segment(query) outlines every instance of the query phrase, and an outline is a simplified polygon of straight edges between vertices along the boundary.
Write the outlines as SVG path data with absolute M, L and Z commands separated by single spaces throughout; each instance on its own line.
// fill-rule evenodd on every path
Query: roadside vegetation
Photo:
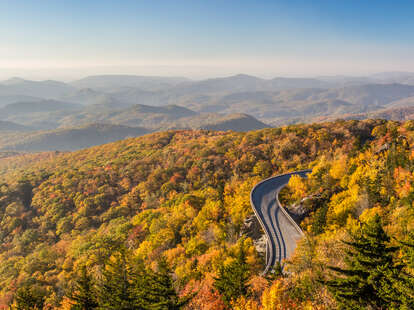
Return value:
M 2 308 L 29 309 L 244 309 L 383 309 L 411 309 L 413 305 L 414 232 L 414 169 L 413 164 L 414 122 L 405 123 L 368 120 L 364 121 L 339 121 L 322 124 L 288 126 L 245 133 L 201 131 L 172 131 L 157 133 L 72 153 L 53 153 L 7 157 L 0 159 L 0 294 Z M 272 175 L 311 167 L 312 172 L 307 179 L 292 178 L 283 196 L 284 205 L 302 203 L 307 215 L 300 224 L 306 234 L 293 257 L 273 274 L 260 276 L 264 259 L 257 251 L 251 238 L 241 234 L 244 220 L 253 213 L 249 201 L 250 189 L 259 181 Z M 355 293 L 354 287 L 363 288 Z

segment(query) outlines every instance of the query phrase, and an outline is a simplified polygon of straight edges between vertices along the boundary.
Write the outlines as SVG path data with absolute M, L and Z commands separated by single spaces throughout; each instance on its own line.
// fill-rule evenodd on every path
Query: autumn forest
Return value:
M 71 153 L 6 154 L 0 161 L 0 296 L 2 309 L 23 309 L 264 309 L 412 309 L 414 305 L 414 165 L 414 121 L 403 123 L 379 120 L 364 120 L 305 125 L 293 125 L 244 133 L 205 131 L 169 131 L 151 134 Z M 249 198 L 252 187 L 261 180 L 274 175 L 308 168 L 312 170 L 307 179 L 294 176 L 280 195 L 281 204 L 292 214 L 300 212 L 295 218 L 305 234 L 292 257 L 266 275 L 262 274 L 265 257 L 253 232 L 246 228 L 246 219 L 254 217 Z

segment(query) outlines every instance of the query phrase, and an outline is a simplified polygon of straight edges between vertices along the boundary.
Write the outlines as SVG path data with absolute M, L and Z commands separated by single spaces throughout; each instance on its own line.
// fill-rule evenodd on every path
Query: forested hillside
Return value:
M 47 131 L 15 132 L 3 132 L 0 135 L 0 151 L 19 151 L 34 152 L 60 150 L 60 151 L 77 150 L 93 146 L 121 140 L 130 137 L 137 137 L 150 132 L 146 129 L 141 127 L 131 127 L 118 125 L 104 124 L 87 124 L 89 125 L 72 128 L 65 128 Z
M 413 305 L 413 231 L 414 167 L 411 163 L 414 155 L 414 122 L 399 123 L 376 120 L 365 120 L 291 126 L 240 133 L 204 131 L 170 131 L 156 133 L 71 153 L 54 153 L 17 155 L 0 159 L 0 294 L 2 307 L 61 309 L 126 309 L 282 309 L 372 309 L 410 309 Z M 301 213 L 301 225 L 306 235 L 291 260 L 286 264 L 282 273 L 279 267 L 273 275 L 261 276 L 264 258 L 255 247 L 255 240 L 246 232 L 245 219 L 253 214 L 248 196 L 254 184 L 271 175 L 306 168 L 314 169 L 307 180 L 293 178 L 283 196 L 283 201 L 297 206 L 288 209 L 293 213 Z M 362 287 L 360 296 L 352 293 L 354 287 Z

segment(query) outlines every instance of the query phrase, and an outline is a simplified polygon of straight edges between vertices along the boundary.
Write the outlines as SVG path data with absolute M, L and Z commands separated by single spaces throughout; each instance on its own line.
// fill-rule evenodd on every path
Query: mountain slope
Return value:
M 27 127 L 22 125 L 11 122 L 5 121 L 1 121 L 0 119 L 0 131 L 27 131 L 31 129 Z
M 201 115 L 189 118 L 185 118 L 180 121 L 175 122 L 166 128 L 174 128 L 185 129 L 185 128 L 210 130 L 223 131 L 231 130 L 233 131 L 244 132 L 266 128 L 270 127 L 269 126 L 259 121 L 255 118 L 249 115 L 245 114 L 231 114 L 227 115 L 213 114 L 199 114 Z
M 143 135 L 149 132 L 146 128 L 134 128 L 116 125 L 98 124 L 91 124 L 83 127 L 61 129 L 49 131 L 22 133 L 12 133 L 0 135 L 0 151 L 51 151 L 58 150 L 63 151 L 72 150 L 76 150 L 124 139 L 128 137 L 135 137 Z
M 107 262 L 113 262 L 117 251 L 133 256 L 134 260 L 150 266 L 162 255 L 174 276 L 175 283 L 180 294 L 195 293 L 190 305 L 194 309 L 213 308 L 212 304 L 220 301 L 220 294 L 214 290 L 214 280 L 219 269 L 237 259 L 241 250 L 245 254 L 249 280 L 259 297 L 269 281 L 259 276 L 263 260 L 255 246 L 256 239 L 243 232 L 246 221 L 253 213 L 249 203 L 250 190 L 256 182 L 273 175 L 314 165 L 313 181 L 318 186 L 307 194 L 332 192 L 332 200 L 329 204 L 328 221 L 316 220 L 314 215 L 302 226 L 307 229 L 318 224 L 328 231 L 325 235 L 311 235 L 315 242 L 311 250 L 308 243 L 299 247 L 301 251 L 289 266 L 296 269 L 277 281 L 282 292 L 295 288 L 294 302 L 303 309 L 310 289 L 313 297 L 323 293 L 323 302 L 329 301 L 329 295 L 319 286 L 308 286 L 309 278 L 314 281 L 324 275 L 318 268 L 321 264 L 340 263 L 342 245 L 339 241 L 348 228 L 357 226 L 373 212 L 385 211 L 384 216 L 390 214 L 391 231 L 400 231 L 404 224 L 402 219 L 411 205 L 403 201 L 395 213 L 385 205 L 390 204 L 393 209 L 400 199 L 383 200 L 386 190 L 379 186 L 372 186 L 372 178 L 380 183 L 384 176 L 388 176 L 386 185 L 398 190 L 393 195 L 410 197 L 411 190 L 407 192 L 405 182 L 410 175 L 393 166 L 383 173 L 380 162 L 388 157 L 373 153 L 390 135 L 398 125 L 381 121 L 345 121 L 333 123 L 306 125 L 269 129 L 246 133 L 199 131 L 175 131 L 156 133 L 71 153 L 43 155 L 43 159 L 28 156 L 0 159 L 0 213 L 2 217 L 0 224 L 0 302 L 5 305 L 10 301 L 16 289 L 25 285 L 36 286 L 57 310 L 64 301 L 62 288 L 70 288 L 83 266 L 87 266 L 91 276 L 98 279 Z M 396 128 L 405 132 L 411 146 L 414 140 L 414 132 L 407 127 Z M 317 260 L 317 267 L 308 261 L 309 256 Z M 375 169 L 368 170 L 369 165 L 375 158 Z M 344 191 L 344 196 L 333 195 L 336 191 Z M 367 207 L 361 198 L 370 199 Z M 323 206 L 314 204 L 314 209 L 319 210 Z M 357 185 L 361 187 L 358 193 L 354 192 Z M 394 181 L 396 173 L 402 178 Z M 401 149 L 409 155 L 409 150 Z M 311 302 L 319 304 L 319 299 Z
M 103 144 L 131 137 L 141 136 L 154 130 L 141 127 L 130 127 L 121 125 L 109 124 L 89 124 L 79 127 L 66 127 L 58 129 L 45 131 L 33 131 L 29 128 L 9 122 L 0 121 L 0 151 L 32 151 L 74 150 Z M 166 121 L 158 124 L 157 130 L 174 129 L 203 129 L 221 131 L 231 130 L 240 132 L 261 129 L 270 127 L 248 115 L 240 114 L 226 116 L 214 114 L 201 114 L 176 120 Z
M 168 126 L 168 122 L 191 116 L 183 110 L 180 116 L 167 111 L 143 112 L 136 108 L 140 106 L 180 106 L 193 111 L 195 116 L 199 113 L 218 113 L 227 115 L 241 113 L 250 115 L 267 124 L 283 124 L 299 122 L 307 122 L 317 119 L 345 117 L 351 114 L 364 114 L 399 106 L 410 106 L 414 95 L 414 85 L 387 83 L 387 81 L 408 81 L 412 74 L 388 73 L 371 77 L 323 77 L 315 79 L 299 78 L 284 78 L 264 79 L 243 74 L 227 77 L 195 81 L 190 81 L 180 78 L 171 78 L 132 76 L 92 76 L 75 82 L 71 85 L 52 81 L 35 82 L 18 79 L 11 79 L 0 84 L 0 98 L 12 98 L 16 96 L 15 90 L 21 96 L 28 95 L 32 96 L 43 95 L 49 89 L 48 98 L 59 95 L 60 101 L 86 105 L 79 113 L 65 113 L 61 110 L 52 110 L 49 114 L 38 115 L 33 119 L 9 114 L 10 118 L 0 117 L 2 119 L 41 129 L 49 129 L 65 126 L 71 127 L 96 122 L 106 122 L 131 126 L 142 126 L 154 129 Z
M 60 124 L 64 127 L 97 122 L 117 124 L 121 124 L 127 126 L 137 127 L 138 126 L 157 129 L 162 126 L 161 124 L 173 121 L 182 118 L 196 115 L 199 114 L 186 108 L 174 105 L 169 105 L 161 107 L 157 107 L 144 105 L 135 105 L 125 109 L 111 109 L 106 105 L 96 105 L 87 107 L 82 111 L 68 116 L 61 119 Z
M 414 96 L 414 86 L 399 84 L 369 84 L 367 85 L 347 87 L 341 89 L 328 91 L 322 95 L 322 98 L 330 98 L 333 96 L 338 99 L 341 99 L 357 105 L 365 106 L 376 105 L 385 105 L 397 100 L 408 97 Z
M 246 92 L 234 92 L 230 94 L 223 94 L 182 97 L 176 99 L 177 103 L 198 112 L 217 112 L 229 114 L 234 113 L 247 113 L 265 122 L 274 122 L 285 123 L 297 119 L 307 121 L 322 116 L 338 116 L 349 113 L 363 113 L 383 109 L 397 101 L 412 97 L 414 93 L 414 86 L 397 84 L 372 84 L 345 87 L 341 88 L 321 89 L 317 88 L 286 90 L 275 92 L 264 91 Z
M 305 88 L 327 88 L 333 85 L 316 79 L 296 78 L 276 78 L 269 80 L 256 77 L 244 74 L 240 74 L 228 77 L 211 79 L 195 82 L 183 85 L 182 87 L 175 90 L 177 93 L 186 94 L 191 94 L 195 93 L 202 94 L 210 94 L 228 92 L 236 93 L 237 92 L 275 91 L 290 89 Z
M 75 88 L 69 85 L 62 82 L 54 81 L 50 80 L 44 81 L 34 81 L 26 80 L 18 78 L 13 78 L 6 81 L 0 82 L 0 96 L 13 95 L 20 95 L 43 98 L 48 99 L 57 99 L 65 95 L 69 94 L 75 90 Z
M 381 119 L 398 121 L 413 120 L 414 118 L 414 105 L 409 107 L 395 107 L 384 109 L 379 110 L 374 112 L 363 113 L 351 114 L 346 114 L 340 117 L 346 119 L 355 119 L 359 120 L 366 119 Z M 334 118 L 327 117 L 322 120 L 326 121 L 335 119 Z
M 69 102 L 86 105 L 100 104 L 104 104 L 109 102 L 116 101 L 114 97 L 109 94 L 98 91 L 96 91 L 90 88 L 86 88 L 78 90 L 77 90 L 65 96 L 61 97 L 61 101 Z
M 9 104 L 15 103 L 18 102 L 34 102 L 39 101 L 42 99 L 41 98 L 29 96 L 19 95 L 2 95 L 4 96 L 0 96 L 0 108 Z
M 18 102 L 7 105 L 0 109 L 0 120 L 15 122 L 34 129 L 35 130 L 47 130 L 54 129 L 60 126 L 59 123 L 62 118 L 82 110 L 83 106 L 78 104 L 70 103 L 47 99 L 42 99 L 42 100 L 26 102 Z
M 29 114 L 41 112 L 71 111 L 79 110 L 83 108 L 80 104 L 69 103 L 53 100 L 40 100 L 40 101 L 18 102 L 12 103 L 7 105 L 0 109 L 0 119 L 9 116 L 15 116 L 21 114 Z

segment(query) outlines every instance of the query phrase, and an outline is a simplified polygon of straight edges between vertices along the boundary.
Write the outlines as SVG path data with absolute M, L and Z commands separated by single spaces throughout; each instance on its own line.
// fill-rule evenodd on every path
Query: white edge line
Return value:
M 272 179 L 284 176 L 289 175 L 304 173 L 309 173 L 313 170 L 309 169 L 304 169 L 306 170 L 303 170 L 292 172 L 282 174 L 270 177 L 257 183 L 252 189 L 250 193 L 250 200 L 251 206 L 254 212 L 257 219 L 258 219 L 267 238 L 267 243 L 269 242 L 269 237 L 265 228 L 265 226 L 260 216 L 258 216 L 255 206 L 253 202 L 253 193 L 256 188 L 260 185 Z M 282 210 L 282 211 L 294 225 L 297 230 L 303 235 L 303 232 L 293 219 L 288 215 L 286 210 L 284 210 L 284 208 L 280 203 L 278 198 L 278 194 L 276 194 L 276 198 Z M 264 275 L 269 271 L 270 267 L 270 265 L 266 265 L 265 269 L 262 273 L 262 275 Z M 267 262 L 268 250 L 269 248 L 268 243 L 266 246 L 266 260 Z

